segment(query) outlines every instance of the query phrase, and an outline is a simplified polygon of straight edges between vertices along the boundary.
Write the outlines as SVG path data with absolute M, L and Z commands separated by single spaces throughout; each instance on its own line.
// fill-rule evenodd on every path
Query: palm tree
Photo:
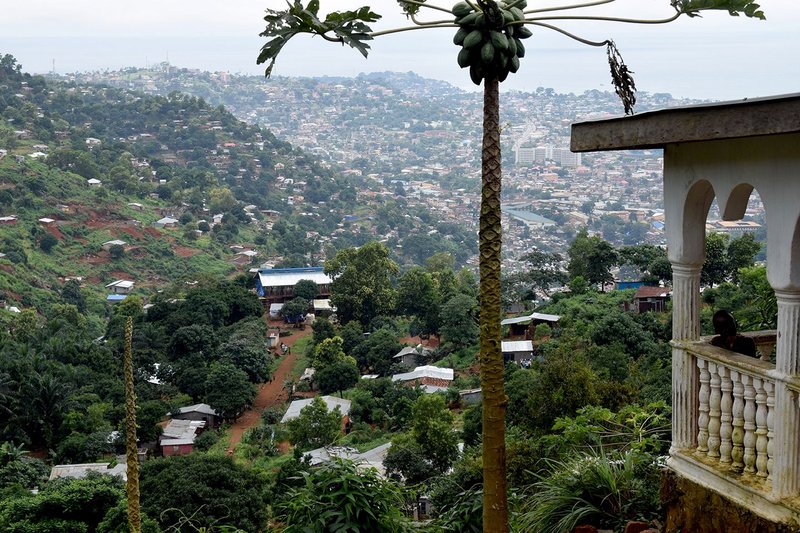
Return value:
M 24 383 L 22 389 L 23 407 L 29 428 L 42 433 L 45 445 L 49 450 L 52 446 L 55 430 L 60 426 L 63 416 L 69 409 L 71 405 L 70 395 L 71 391 L 69 386 L 51 373 L 40 373 L 36 372 Z
M 563 15 L 562 12 L 613 3 L 617 0 L 589 0 L 577 4 L 527 9 L 527 0 L 463 0 L 450 9 L 420 0 L 397 0 L 413 26 L 375 31 L 368 25 L 382 18 L 367 6 L 353 11 L 331 12 L 323 19 L 319 17 L 320 0 L 310 0 L 306 6 L 298 0 L 282 11 L 267 10 L 265 31 L 260 35 L 271 39 L 261 48 L 257 63 L 267 63 L 265 74 L 269 76 L 282 49 L 293 36 L 305 33 L 355 48 L 366 57 L 369 50 L 368 41 L 385 34 L 432 28 L 458 28 L 454 42 L 462 47 L 457 61 L 462 68 L 469 67 L 471 80 L 478 85 L 483 82 L 482 190 L 479 228 L 480 314 L 480 354 L 483 409 L 484 531 L 490 533 L 508 532 L 508 515 L 505 470 L 505 411 L 507 400 L 504 390 L 501 345 L 501 307 L 500 264 L 502 237 L 500 196 L 501 188 L 501 160 L 499 114 L 499 83 L 519 68 L 519 59 L 526 53 L 520 39 L 530 36 L 530 27 L 552 30 L 586 45 L 606 48 L 613 83 L 627 113 L 632 113 L 635 102 L 635 85 L 612 40 L 590 41 L 556 26 L 562 20 L 576 20 L 650 24 L 670 23 L 683 15 L 693 17 L 707 9 L 724 9 L 735 15 L 742 14 L 763 19 L 764 15 L 752 0 L 716 0 L 712 4 L 695 0 L 668 0 L 675 12 L 666 18 L 653 20 L 585 15 Z M 422 8 L 449 14 L 448 20 L 423 21 L 418 18 Z

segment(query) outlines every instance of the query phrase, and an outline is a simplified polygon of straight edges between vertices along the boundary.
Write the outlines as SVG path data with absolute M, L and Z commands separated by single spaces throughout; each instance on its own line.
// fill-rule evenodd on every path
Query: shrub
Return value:
M 526 500 L 519 518 L 521 530 L 532 533 L 559 533 L 573 530 L 578 524 L 587 523 L 606 529 L 621 530 L 628 521 L 636 519 L 651 520 L 659 515 L 659 468 L 654 455 L 633 451 L 606 455 L 603 451 L 577 455 L 562 462 L 553 462 L 553 472 L 532 486 L 532 494 Z

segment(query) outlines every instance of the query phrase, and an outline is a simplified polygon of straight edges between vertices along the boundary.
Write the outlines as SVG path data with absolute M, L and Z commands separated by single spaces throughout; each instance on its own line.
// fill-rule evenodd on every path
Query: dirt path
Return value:
M 287 401 L 287 392 L 284 388 L 284 382 L 289 376 L 293 366 L 299 355 L 293 351 L 282 358 L 274 374 L 271 382 L 260 385 L 253 407 L 242 415 L 231 428 L 229 446 L 226 454 L 231 455 L 247 429 L 256 426 L 259 422 L 262 411 L 271 406 Z M 293 331 L 291 336 L 280 338 L 282 342 L 292 347 L 297 340 L 313 333 L 312 328 L 308 327 L 302 331 Z

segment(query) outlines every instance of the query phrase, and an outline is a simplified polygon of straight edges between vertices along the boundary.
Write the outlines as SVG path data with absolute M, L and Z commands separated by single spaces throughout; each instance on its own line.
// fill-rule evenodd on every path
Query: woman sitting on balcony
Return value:
M 757 357 L 756 352 L 756 346 L 753 339 L 737 333 L 737 324 L 735 319 L 728 311 L 720 310 L 715 313 L 713 317 L 713 323 L 716 336 L 712 338 L 711 343 L 712 345 L 752 357 Z

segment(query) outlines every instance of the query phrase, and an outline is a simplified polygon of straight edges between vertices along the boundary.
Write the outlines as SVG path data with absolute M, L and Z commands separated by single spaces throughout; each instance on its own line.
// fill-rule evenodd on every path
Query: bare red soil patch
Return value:
M 138 240 L 142 240 L 144 238 L 144 234 L 138 229 L 134 227 L 129 226 L 121 227 L 121 231 L 127 234 L 131 237 Z
M 174 246 L 173 249 L 174 252 L 178 257 L 185 258 L 191 257 L 195 255 L 200 252 L 198 250 L 186 247 L 180 246 Z
M 161 237 L 161 233 L 156 229 L 151 227 L 143 228 L 143 232 L 152 237 L 157 237 L 155 238 Z
M 59 240 L 63 240 L 64 239 L 64 235 L 56 225 L 48 225 L 46 228 L 49 233 Z
M 436 336 L 431 335 L 428 339 L 423 339 L 418 336 L 410 337 L 406 337 L 399 339 L 401 343 L 409 344 L 410 345 L 415 346 L 419 344 L 426 347 L 431 348 L 437 348 L 440 344 L 440 339 Z

